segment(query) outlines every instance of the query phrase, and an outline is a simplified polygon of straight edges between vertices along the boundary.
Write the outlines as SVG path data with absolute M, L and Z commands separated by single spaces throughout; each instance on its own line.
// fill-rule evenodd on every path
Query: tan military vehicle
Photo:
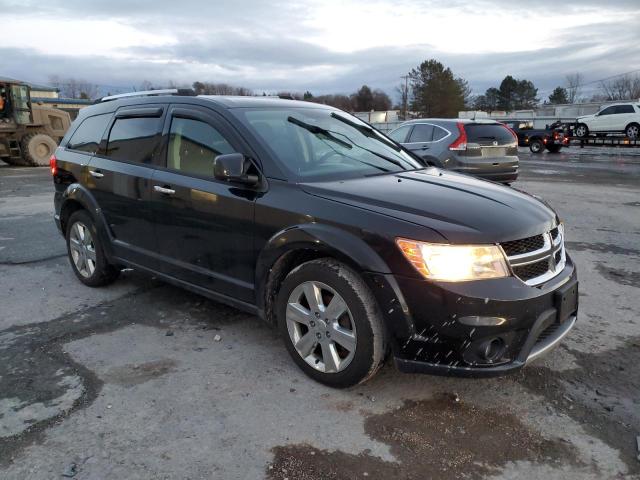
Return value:
M 30 97 L 30 89 L 28 85 L 19 82 L 0 79 L 0 160 L 13 165 L 43 166 L 49 164 L 49 160 L 71 123 L 69 113 L 39 104 L 32 104 Z

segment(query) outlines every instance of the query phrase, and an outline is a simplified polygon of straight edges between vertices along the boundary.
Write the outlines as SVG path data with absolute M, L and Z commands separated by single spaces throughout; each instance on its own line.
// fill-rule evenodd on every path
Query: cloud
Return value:
M 348 93 L 365 83 L 392 93 L 401 76 L 427 58 L 436 58 L 452 69 L 456 75 L 466 78 L 477 93 L 498 84 L 505 75 L 531 79 L 546 96 L 568 73 L 581 72 L 588 81 L 640 68 L 640 53 L 637 49 L 640 15 L 637 0 L 610 2 L 605 9 L 596 0 L 564 1 L 559 22 L 551 24 L 556 1 L 539 0 L 533 13 L 507 0 L 452 1 L 442 8 L 442 2 L 329 1 L 300 3 L 293 0 L 273 2 L 226 0 L 213 2 L 181 1 L 132 2 L 121 0 L 94 3 L 78 0 L 37 2 L 0 1 L 0 7 L 17 22 L 51 23 L 51 31 L 40 28 L 42 39 L 30 31 L 6 36 L 0 51 L 3 75 L 44 83 L 53 74 L 82 78 L 102 85 L 102 91 L 128 90 L 147 79 L 158 85 L 171 80 L 188 85 L 196 80 L 225 82 L 266 91 L 283 90 Z M 66 28 L 57 44 L 51 40 L 57 25 L 71 25 L 77 21 L 78 29 Z M 76 38 L 81 25 L 97 32 L 90 39 Z M 118 38 L 109 39 L 109 31 L 118 32 Z

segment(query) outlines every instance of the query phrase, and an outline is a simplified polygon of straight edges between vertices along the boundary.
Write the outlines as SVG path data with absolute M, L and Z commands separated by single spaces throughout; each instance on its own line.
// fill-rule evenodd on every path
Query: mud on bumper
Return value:
M 384 309 L 396 367 L 403 372 L 474 377 L 498 376 L 515 371 L 554 348 L 566 337 L 576 323 L 578 306 L 577 275 L 573 262 L 567 256 L 567 264 L 562 272 L 544 284 L 536 287 L 527 286 L 515 277 L 454 284 L 431 282 L 413 278 L 393 277 L 389 288 L 384 289 L 388 295 L 392 291 L 400 298 L 388 304 L 399 308 Z M 378 301 L 389 302 L 388 298 L 378 297 Z

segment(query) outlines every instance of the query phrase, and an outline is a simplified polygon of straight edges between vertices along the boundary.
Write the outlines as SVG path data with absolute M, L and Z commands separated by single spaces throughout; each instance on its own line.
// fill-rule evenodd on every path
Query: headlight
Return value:
M 410 263 L 426 278 L 434 280 L 455 282 L 462 281 L 506 277 L 510 275 L 504 256 L 500 248 L 496 245 L 462 246 L 433 244 L 398 238 L 396 243 Z

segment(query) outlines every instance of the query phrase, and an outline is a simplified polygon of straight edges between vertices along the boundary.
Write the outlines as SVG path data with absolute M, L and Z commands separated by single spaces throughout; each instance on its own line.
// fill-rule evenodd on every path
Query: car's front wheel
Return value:
M 576 127 L 575 131 L 575 135 L 578 137 L 583 138 L 588 136 L 589 132 L 588 126 L 584 124 L 580 124 Z
M 342 388 L 364 382 L 375 374 L 383 362 L 386 348 L 385 332 L 381 313 L 373 294 L 357 272 L 336 260 L 326 258 L 306 262 L 290 272 L 282 283 L 277 299 L 277 308 L 279 329 L 290 354 L 299 367 L 310 377 L 331 387 Z
M 78 210 L 71 215 L 67 223 L 66 238 L 68 255 L 74 272 L 80 281 L 88 286 L 95 287 L 106 285 L 113 282 L 119 276 L 119 269 L 109 263 L 105 255 L 92 217 L 84 210 Z

